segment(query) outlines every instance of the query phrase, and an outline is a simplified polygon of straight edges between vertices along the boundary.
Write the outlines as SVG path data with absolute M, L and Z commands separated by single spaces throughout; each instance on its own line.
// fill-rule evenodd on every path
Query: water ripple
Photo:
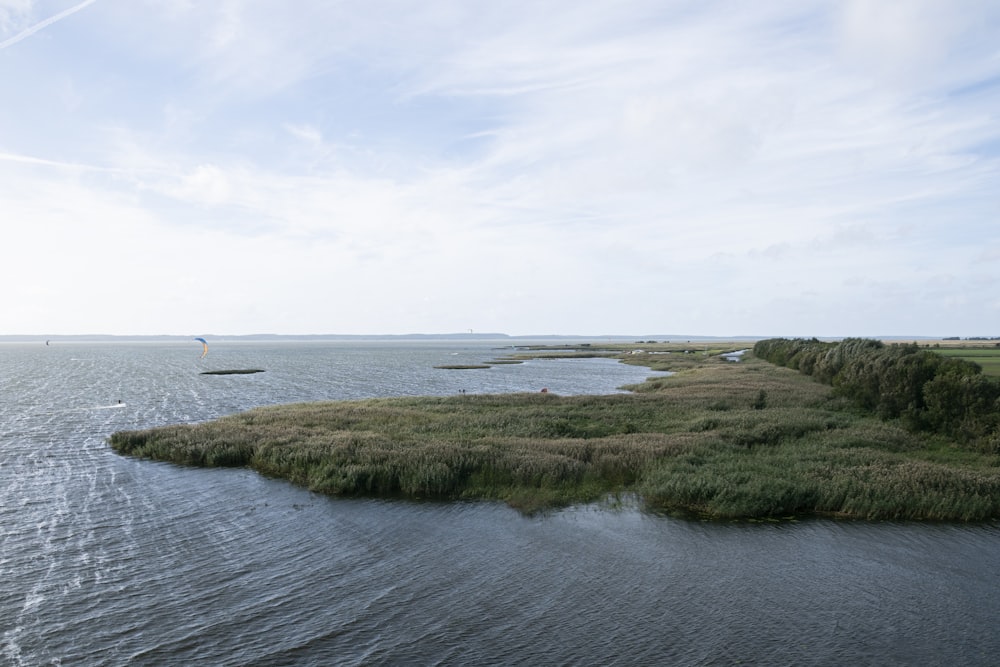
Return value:
M 164 665 L 465 664 L 989 664 L 1000 648 L 992 628 L 1000 610 L 995 574 L 1000 566 L 1000 528 L 811 522 L 790 526 L 740 526 L 688 523 L 644 515 L 636 508 L 579 507 L 528 519 L 501 504 L 334 501 L 245 470 L 201 470 L 117 457 L 104 442 L 113 430 L 202 421 L 263 404 L 401 394 L 551 390 L 558 393 L 608 392 L 650 374 L 609 360 L 549 360 L 469 372 L 437 371 L 434 364 L 487 361 L 497 353 L 484 346 L 217 345 L 205 360 L 194 359 L 186 345 L 80 345 L 63 348 L 0 345 L 0 652 L 0 664 Z M 223 367 L 263 367 L 267 372 L 250 376 L 201 376 L 209 361 Z

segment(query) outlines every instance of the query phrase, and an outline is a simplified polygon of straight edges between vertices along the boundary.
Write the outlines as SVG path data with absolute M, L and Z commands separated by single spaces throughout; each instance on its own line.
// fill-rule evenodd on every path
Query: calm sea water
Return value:
M 607 360 L 551 360 L 472 371 L 434 370 L 433 365 L 484 362 L 502 353 L 483 343 L 215 344 L 203 361 L 197 344 L 61 344 L 0 344 L 0 665 L 436 665 L 498 664 L 663 665 L 997 665 L 1000 654 L 1000 527 L 820 522 L 772 525 L 710 524 L 651 516 L 634 507 L 584 506 L 528 518 L 500 504 L 384 502 L 330 499 L 248 471 L 191 469 L 118 457 L 104 441 L 114 430 L 205 420 L 262 404 L 394 395 L 551 390 L 557 394 L 606 393 L 651 373 Z M 266 368 L 257 375 L 204 376 L 203 369 Z

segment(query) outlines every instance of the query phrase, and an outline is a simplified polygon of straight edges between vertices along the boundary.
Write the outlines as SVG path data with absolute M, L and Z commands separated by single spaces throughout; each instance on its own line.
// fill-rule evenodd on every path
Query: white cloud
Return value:
M 322 145 L 323 141 L 322 132 L 316 127 L 306 124 L 301 124 L 285 123 L 284 128 L 294 137 L 310 145 L 318 147 Z
M 0 0 L 0 35 L 8 35 L 13 32 L 20 31 L 20 28 L 29 14 L 34 4 L 34 0 Z
M 1000 7 L 988 0 L 959 0 L 955 2 L 943 3 L 932 0 L 911 0 L 903 3 L 881 2 L 877 0 L 850 0 L 842 4 L 838 34 L 841 53 L 853 67 L 856 75 L 873 77 L 882 85 L 919 88 L 953 84 L 964 79 L 974 79 L 984 71 L 975 62 L 975 55 L 981 55 L 983 50 L 996 52 L 995 35 L 990 28 L 1000 16 Z
M 196 204 L 221 205 L 229 203 L 231 196 L 231 189 L 229 179 L 221 169 L 213 165 L 198 165 L 192 172 L 182 176 L 179 183 L 166 189 L 166 193 L 178 199 Z
M 39 277 L 33 292 L 62 305 L 39 314 L 39 299 L 25 298 L 14 309 L 17 330 L 382 332 L 506 329 L 513 333 L 801 333 L 803 335 L 980 332 L 999 321 L 990 276 L 996 233 L 1000 56 L 987 37 L 1000 19 L 988 3 L 964 4 L 961 13 L 936 3 L 500 3 L 471 9 L 466 2 L 389 3 L 378 6 L 298 2 L 293 9 L 269 2 L 99 4 L 106 33 L 82 36 L 68 20 L 59 25 L 76 40 L 101 39 L 103 52 L 121 60 L 113 69 L 76 44 L 62 52 L 54 39 L 43 56 L 24 48 L 0 72 L 20 83 L 18 103 L 0 109 L 0 198 L 38 231 L 26 232 L 16 257 L 7 251 L 17 271 L 42 258 L 53 267 Z M 82 291 L 129 275 L 123 286 L 134 320 L 105 313 L 74 313 Z M 190 303 L 191 272 L 178 269 L 195 265 L 205 302 Z M 58 72 L 57 85 L 40 85 L 16 76 L 27 66 L 35 83 Z M 73 109 L 39 123 L 39 109 Z M 938 318 L 923 318 L 928 310 L 948 315 L 947 332 Z M 67 279 L 91 265 L 89 277 Z

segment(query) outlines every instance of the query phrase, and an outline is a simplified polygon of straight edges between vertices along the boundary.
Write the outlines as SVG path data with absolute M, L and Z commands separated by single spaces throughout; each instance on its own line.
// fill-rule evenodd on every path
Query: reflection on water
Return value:
M 241 345 L 217 346 L 205 360 L 192 359 L 187 347 L 146 345 L 0 346 L 0 622 L 0 664 L 213 665 L 354 664 L 934 664 L 993 665 L 1000 646 L 993 629 L 999 615 L 1000 527 L 812 522 L 789 524 L 712 524 L 655 517 L 632 506 L 570 508 L 529 519 L 497 503 L 427 503 L 333 500 L 245 470 L 190 469 L 117 457 L 103 441 L 112 430 L 210 418 L 266 403 L 397 394 L 551 390 L 560 393 L 604 392 L 645 377 L 649 371 L 604 360 L 534 362 L 479 371 L 433 371 L 435 363 L 478 363 L 493 357 L 487 346 Z M 267 372 L 249 376 L 200 376 L 210 359 L 220 368 L 261 367 Z

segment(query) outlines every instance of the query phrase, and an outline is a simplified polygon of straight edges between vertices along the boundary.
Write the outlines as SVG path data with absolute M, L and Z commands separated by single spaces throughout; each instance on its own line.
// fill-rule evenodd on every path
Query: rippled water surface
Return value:
M 524 664 L 995 665 L 1000 654 L 1000 527 L 809 522 L 775 525 L 704 524 L 650 516 L 633 507 L 585 506 L 529 518 L 496 503 L 413 503 L 329 499 L 243 470 L 190 469 L 118 457 L 104 441 L 113 430 L 206 420 L 262 404 L 399 395 L 550 390 L 561 394 L 609 392 L 651 374 L 610 360 L 549 360 L 483 370 L 439 371 L 434 365 L 485 362 L 502 353 L 488 344 L 436 343 L 217 343 L 202 361 L 198 344 L 0 344 L 0 665 L 126 665 Z M 204 376 L 200 371 L 227 368 L 264 368 L 256 375 Z

